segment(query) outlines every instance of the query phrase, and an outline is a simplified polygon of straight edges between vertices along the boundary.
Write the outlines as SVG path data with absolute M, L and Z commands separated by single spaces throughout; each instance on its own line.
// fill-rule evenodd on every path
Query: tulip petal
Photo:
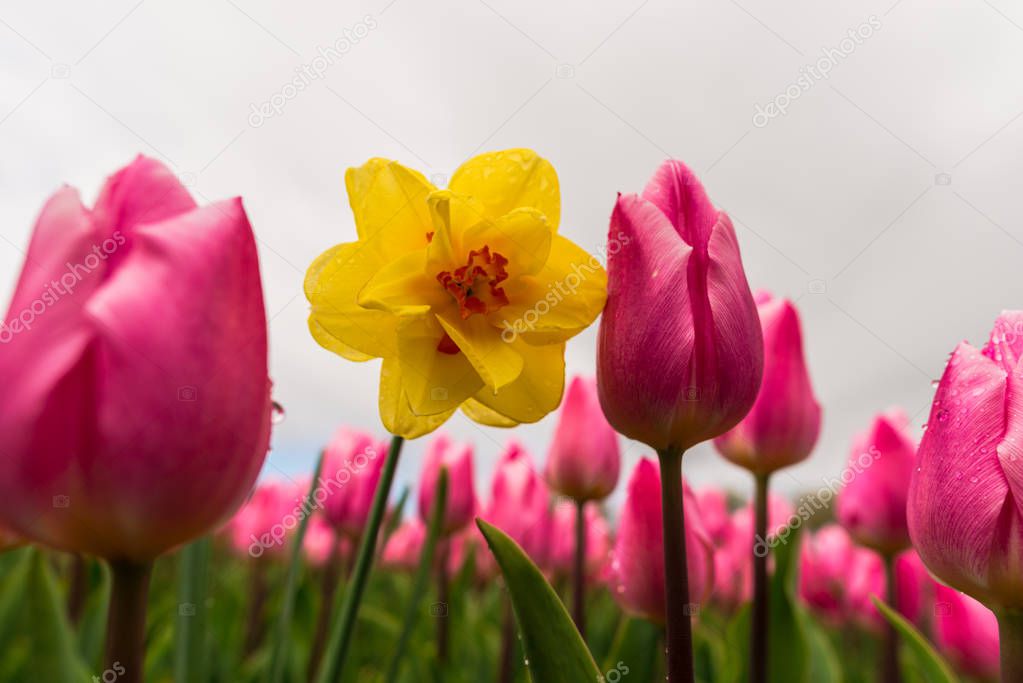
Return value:
M 1008 373 L 1012 372 L 1018 364 L 1019 359 L 1023 356 L 1023 311 L 1002 311 L 992 327 L 989 340 L 983 349 L 983 354 L 994 361 Z
M 687 244 L 701 251 L 708 245 L 713 230 L 718 221 L 719 211 L 713 206 L 702 184 L 695 174 L 682 162 L 677 160 L 668 160 L 662 163 L 644 190 L 642 198 L 656 205 L 669 220 L 677 232 Z
M 518 423 L 535 423 L 559 406 L 563 392 L 565 367 L 563 343 L 544 346 L 532 346 L 519 340 L 507 345 L 513 348 L 523 362 L 522 371 L 517 379 L 494 393 L 488 386 L 476 393 L 475 399 L 486 407 Z
M 387 159 L 373 158 L 361 166 L 347 169 L 345 176 L 345 183 L 360 242 L 367 244 L 382 256 L 393 258 L 412 250 L 421 249 L 427 240 L 426 236 L 433 228 L 425 200 L 435 188 L 419 172 Z
M 454 413 L 454 409 L 440 414 L 425 416 L 416 415 L 412 410 L 408 398 L 404 392 L 400 364 L 397 358 L 384 358 L 381 368 L 380 390 L 378 399 L 380 416 L 385 428 L 389 433 L 409 439 L 413 439 L 433 431 L 447 420 Z
M 560 223 L 560 188 L 557 175 L 552 165 L 529 149 L 509 149 L 479 155 L 463 163 L 452 176 L 449 186 L 452 191 L 474 196 L 484 204 L 487 216 L 495 219 L 521 207 L 533 207 L 544 214 L 555 231 Z
M 93 210 L 94 217 L 104 238 L 113 235 L 115 229 L 122 231 L 129 241 L 137 226 L 155 223 L 192 210 L 196 207 L 194 200 L 175 175 L 162 162 L 140 155 L 131 163 L 109 178 L 100 193 Z M 113 258 L 115 262 L 121 259 L 114 253 Z
M 503 341 L 500 333 L 482 316 L 473 315 L 463 321 L 454 308 L 450 307 L 434 313 L 446 332 L 466 357 L 487 386 L 494 391 L 498 391 L 515 381 L 523 369 L 523 359 L 516 347 Z
M 424 316 L 406 316 L 401 319 L 398 328 L 398 347 L 403 389 L 413 413 L 422 416 L 449 413 L 483 387 L 484 383 L 464 353 L 449 354 L 437 350 L 445 331 L 433 318 Z

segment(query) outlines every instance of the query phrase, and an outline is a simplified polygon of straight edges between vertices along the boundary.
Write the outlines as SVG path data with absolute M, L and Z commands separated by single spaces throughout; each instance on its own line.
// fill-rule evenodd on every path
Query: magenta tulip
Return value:
M 427 449 L 420 478 L 419 495 L 419 508 L 420 518 L 425 522 L 429 521 L 441 467 L 447 468 L 448 480 L 445 508 L 441 532 L 444 536 L 448 536 L 466 527 L 474 518 L 477 506 L 474 488 L 473 463 L 473 448 L 471 444 L 454 444 L 446 434 L 441 433 L 434 437 Z
M 804 539 L 800 552 L 798 592 L 801 599 L 826 621 L 836 626 L 852 624 L 874 631 L 881 626 L 882 620 L 871 600 L 872 596 L 883 597 L 885 590 L 885 573 L 882 560 L 875 552 L 855 545 L 846 531 L 840 525 L 830 524 Z
M 545 475 L 547 482 L 553 490 L 576 501 L 603 500 L 614 490 L 618 480 L 620 465 L 620 452 L 617 434 L 608 423 L 600 407 L 595 380 L 576 376 L 571 382 L 564 398 L 553 440 L 549 448 Z
M 226 525 L 225 529 L 229 536 L 232 547 L 237 554 L 257 559 L 265 555 L 281 557 L 285 555 L 289 535 L 298 525 L 303 508 L 303 497 L 308 487 L 276 479 L 270 479 L 260 483 L 253 491 L 249 498 Z
M 630 478 L 611 559 L 611 591 L 624 610 L 657 623 L 664 623 L 666 619 L 665 602 L 665 563 L 661 540 L 663 533 L 660 488 L 660 476 L 657 465 L 647 458 L 642 458 L 636 466 Z M 702 522 L 699 505 L 688 486 L 683 484 L 686 507 L 685 527 L 689 588 L 691 602 L 687 611 L 689 616 L 695 616 L 701 603 L 708 599 L 713 583 L 713 554 L 711 542 Z
M 910 546 L 906 510 L 910 477 L 914 468 L 916 449 L 915 442 L 908 432 L 908 419 L 902 410 L 894 409 L 875 417 L 871 427 L 854 438 L 847 465 L 849 481 L 838 495 L 836 517 L 857 543 L 876 550 L 883 555 L 893 555 Z
M 417 568 L 421 552 L 426 539 L 426 525 L 418 518 L 412 518 L 402 523 L 389 538 L 384 548 L 381 560 L 382 566 L 389 569 L 409 571 L 413 571 Z
M 8 313 L 0 327 L 0 435 L 4 456 L 0 461 L 0 518 L 19 534 L 59 549 L 143 563 L 218 526 L 237 509 L 250 491 L 268 450 L 271 408 L 267 363 L 267 330 L 254 236 L 239 198 L 199 208 L 166 166 L 141 156 L 108 180 L 92 210 L 82 205 L 77 191 L 67 186 L 55 193 L 41 210 Z
M 610 423 L 621 433 L 661 451 L 669 448 L 683 450 L 724 433 L 742 419 L 754 403 L 761 381 L 764 355 L 760 321 L 742 266 L 737 239 L 728 215 L 714 208 L 696 176 L 680 161 L 667 161 L 660 167 L 640 197 L 634 194 L 620 195 L 611 218 L 608 252 L 608 299 L 599 330 L 597 367 L 600 402 Z
M 534 468 L 529 455 L 517 441 L 510 439 L 495 468 L 491 486 L 491 497 L 482 518 L 503 531 L 519 544 L 535 563 L 542 565 L 546 562 L 550 540 L 550 493 L 546 485 Z
M 945 586 L 937 585 L 934 615 L 934 637 L 939 648 L 963 673 L 987 680 L 995 679 L 999 673 L 999 636 L 998 623 L 994 613 L 982 604 L 966 595 Z
M 576 505 L 567 500 L 562 500 L 553 507 L 551 521 L 551 533 L 548 563 L 548 567 L 555 576 L 569 577 L 573 571 L 575 546 Z M 609 561 L 611 542 L 609 526 L 596 504 L 588 503 L 584 507 L 585 530 L 586 535 L 584 564 L 588 578 L 595 578 Z
M 370 434 L 342 427 L 336 433 L 324 451 L 322 469 L 314 499 L 322 505 L 325 518 L 332 524 L 338 533 L 351 539 L 362 537 L 387 453 L 387 441 L 376 441 Z
M 805 362 L 799 316 L 795 307 L 789 300 L 773 298 L 768 292 L 758 292 L 755 297 L 764 338 L 764 364 L 763 381 L 752 409 L 740 423 L 714 441 L 719 452 L 732 462 L 758 475 L 762 476 L 807 459 L 820 433 L 821 409 L 814 394 Z
M 353 553 L 352 545 L 349 539 L 339 536 L 331 525 L 321 515 L 313 515 L 309 520 L 303 543 L 303 552 L 309 564 L 319 568 L 326 568 L 332 560 L 342 562 L 350 558 Z
M 774 542 L 770 539 L 786 528 L 794 512 L 791 502 L 780 496 L 769 494 L 767 509 L 767 523 L 762 538 L 754 534 L 754 509 L 752 503 L 733 512 L 723 526 L 718 522 L 719 530 L 711 535 L 715 540 L 714 564 L 715 568 L 713 599 L 728 608 L 733 609 L 750 600 L 753 596 L 754 562 L 755 557 L 766 557 Z M 699 496 L 701 516 L 705 523 L 716 514 L 711 507 L 710 515 L 704 501 L 709 499 L 713 506 L 714 496 Z

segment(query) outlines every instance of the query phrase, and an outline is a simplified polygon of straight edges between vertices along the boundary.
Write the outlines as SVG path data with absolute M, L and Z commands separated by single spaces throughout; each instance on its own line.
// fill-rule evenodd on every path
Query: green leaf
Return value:
M 89 558 L 85 558 L 88 591 L 78 628 L 79 648 L 85 661 L 90 665 L 96 667 L 102 662 L 102 652 L 106 634 L 106 625 L 111 587 L 111 579 L 109 570 L 105 563 Z
M 593 683 L 601 675 L 591 655 L 560 600 L 541 572 L 514 541 L 496 527 L 478 519 L 477 523 L 500 567 L 509 592 L 522 637 L 527 666 L 533 681 L 544 683 Z
M 842 683 L 844 679 L 838 657 L 827 635 L 810 617 L 804 610 L 800 609 L 800 614 L 803 621 L 809 649 L 811 655 L 808 676 L 808 681 L 815 683 Z
M 661 628 L 645 620 L 626 617 L 622 618 L 618 628 L 610 651 L 604 663 L 605 678 L 615 679 L 616 677 L 608 675 L 609 671 L 618 670 L 620 678 L 624 679 L 626 671 L 633 680 L 644 681 L 652 681 L 656 679 L 656 671 L 659 663 L 658 644 L 661 638 Z
M 886 604 L 877 598 L 872 596 L 873 603 L 890 624 L 896 629 L 904 646 L 904 650 L 912 663 L 912 668 L 920 672 L 923 679 L 931 683 L 956 683 L 957 679 L 949 666 L 912 624 Z
M 174 678 L 176 683 L 208 680 L 205 665 L 207 661 L 205 630 L 207 610 L 208 576 L 211 551 L 211 540 L 207 536 L 184 547 L 179 555 L 178 606 L 175 627 Z

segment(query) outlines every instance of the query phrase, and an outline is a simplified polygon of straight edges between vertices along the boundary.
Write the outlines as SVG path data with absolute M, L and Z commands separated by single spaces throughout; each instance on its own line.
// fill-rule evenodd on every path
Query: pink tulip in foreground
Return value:
M 597 377 L 600 402 L 610 424 L 619 432 L 656 448 L 661 463 L 664 505 L 665 597 L 667 606 L 666 667 L 668 681 L 679 683 L 693 681 L 692 640 L 687 580 L 681 467 L 682 454 L 696 443 L 717 437 L 736 425 L 753 406 L 762 380 L 763 343 L 759 316 L 742 267 L 737 239 L 728 215 L 714 207 L 696 176 L 682 162 L 670 160 L 661 165 L 641 196 L 620 194 L 611 218 L 608 242 L 608 296 L 598 335 Z
M 1018 362 L 1023 353 L 1023 311 L 1007 311 L 998 317 L 987 344 L 980 350 L 963 341 L 952 353 L 937 389 L 911 481 L 907 511 L 910 536 L 922 560 L 936 578 L 982 602 L 996 613 L 1000 628 L 1002 680 L 1023 681 L 1023 515 L 1020 508 L 1023 497 L 1023 371 Z
M 325 517 L 339 533 L 353 540 L 361 537 L 368 518 L 387 452 L 387 442 L 374 439 L 370 434 L 342 426 L 336 433 L 324 451 L 322 471 L 318 482 L 316 494 L 323 498 L 322 504 Z
M 996 616 L 987 607 L 966 595 L 945 586 L 938 585 L 933 619 L 934 627 L 934 638 L 940 650 L 964 673 L 987 680 L 995 679 L 999 673 L 999 631 Z
M 446 434 L 440 433 L 432 440 L 427 449 L 419 482 L 419 511 L 421 520 L 425 522 L 429 521 L 441 467 L 447 468 L 448 474 L 448 483 L 441 535 L 448 536 L 468 526 L 473 520 L 476 510 L 476 499 L 474 491 L 473 460 L 473 448 L 471 444 L 455 444 Z
M 595 380 L 578 376 L 573 378 L 566 392 L 559 415 L 557 427 L 548 452 L 545 476 L 547 482 L 555 492 L 577 501 L 604 500 L 614 489 L 618 480 L 620 465 L 620 453 L 617 434 L 608 423 L 600 407 Z
M 111 561 L 114 579 L 108 654 L 126 668 L 123 683 L 140 680 L 142 643 L 137 637 L 143 621 L 150 562 L 158 555 L 211 531 L 232 514 L 250 490 L 268 450 L 271 408 L 267 361 L 267 329 L 254 236 L 239 198 L 199 208 L 173 174 L 159 162 L 141 156 L 107 180 L 93 209 L 83 206 L 76 190 L 65 186 L 50 198 L 39 215 L 8 313 L 0 327 L 0 443 L 0 519 L 20 535 L 63 550 L 101 556 Z
M 628 612 L 662 624 L 666 621 L 665 600 L 665 563 L 661 540 L 663 533 L 660 488 L 660 475 L 654 462 L 643 457 L 632 472 L 612 554 L 610 573 L 610 583 L 613 595 L 621 606 Z M 712 588 L 714 567 L 711 542 L 702 522 L 698 503 L 687 485 L 683 485 L 686 502 L 685 527 L 689 586 L 691 602 L 688 607 L 686 618 L 694 617 L 702 604 L 708 597 Z

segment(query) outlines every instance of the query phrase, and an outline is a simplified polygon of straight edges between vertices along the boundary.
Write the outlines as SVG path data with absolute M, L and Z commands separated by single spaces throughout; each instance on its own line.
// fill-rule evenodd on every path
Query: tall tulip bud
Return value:
M 940 380 L 910 485 L 908 512 L 910 536 L 921 558 L 935 578 L 978 599 L 998 613 L 1000 609 L 1023 610 L 1023 409 L 1023 371 L 1018 362 L 1023 353 L 1023 311 L 1003 312 L 994 325 L 989 341 L 980 351 L 964 341 L 955 349 Z
M 322 471 L 317 487 L 325 492 L 324 517 L 338 533 L 351 539 L 361 537 L 369 515 L 377 485 L 380 479 L 388 447 L 386 441 L 377 441 L 368 433 L 342 427 L 336 433 L 324 451 Z
M 425 522 L 429 521 L 441 468 L 446 468 L 448 472 L 448 486 L 441 534 L 450 535 L 467 526 L 473 519 L 476 509 L 476 499 L 474 491 L 473 462 L 473 448 L 471 444 L 454 444 L 447 435 L 442 433 L 437 435 L 430 444 L 426 453 L 420 478 L 419 497 L 419 506 L 420 518 Z
M 758 396 L 751 410 L 740 423 L 714 441 L 719 452 L 730 461 L 758 475 L 767 475 L 777 470 L 800 462 L 808 457 L 820 434 L 821 408 L 814 395 L 805 361 L 798 312 L 790 300 L 774 298 L 768 292 L 758 292 L 755 297 L 764 338 L 764 366 L 763 379 Z
M 665 563 L 661 540 L 663 533 L 659 469 L 653 461 L 643 457 L 636 466 L 629 480 L 627 493 L 612 554 L 610 573 L 610 581 L 614 597 L 625 610 L 657 623 L 665 623 Z M 686 501 L 685 531 L 690 599 L 698 607 L 708 597 L 713 585 L 713 553 L 710 539 L 703 525 L 697 500 L 688 485 L 683 484 Z M 696 612 L 691 606 L 688 613 L 694 616 Z
M 839 493 L 836 510 L 837 519 L 845 527 L 856 542 L 889 557 L 910 546 L 906 512 L 910 476 L 913 472 L 916 453 L 915 441 L 908 432 L 908 418 L 901 409 L 893 409 L 875 417 L 870 427 L 854 438 L 848 461 L 848 469 L 852 474 L 852 478 Z
M 571 381 L 563 401 L 556 430 L 548 454 L 545 476 L 548 483 L 554 491 L 580 502 L 605 499 L 613 490 L 617 483 L 620 469 L 620 452 L 617 434 L 608 423 L 600 407 L 595 379 L 577 376 Z
M 610 221 L 608 256 L 608 298 L 599 330 L 597 372 L 600 401 L 611 425 L 623 434 L 661 451 L 671 448 L 683 450 L 724 433 L 740 421 L 755 402 L 764 365 L 762 335 L 756 307 L 743 270 L 737 239 L 729 216 L 713 207 L 697 177 L 680 161 L 667 161 L 660 167 L 641 197 L 633 194 L 619 196 Z
M 535 470 L 528 454 L 517 441 L 510 440 L 498 462 L 492 480 L 490 501 L 482 518 L 502 530 L 518 543 L 536 564 L 543 564 L 547 560 L 550 538 L 550 492 L 543 480 Z
M 263 463 L 269 444 L 271 406 L 267 362 L 267 329 L 254 235 L 239 198 L 199 208 L 170 170 L 155 160 L 140 157 L 107 180 L 93 209 L 84 207 L 76 190 L 65 186 L 49 199 L 38 218 L 11 304 L 0 330 L 0 444 L 0 518 L 20 535 L 63 550 L 143 563 L 220 525 L 244 502 Z

